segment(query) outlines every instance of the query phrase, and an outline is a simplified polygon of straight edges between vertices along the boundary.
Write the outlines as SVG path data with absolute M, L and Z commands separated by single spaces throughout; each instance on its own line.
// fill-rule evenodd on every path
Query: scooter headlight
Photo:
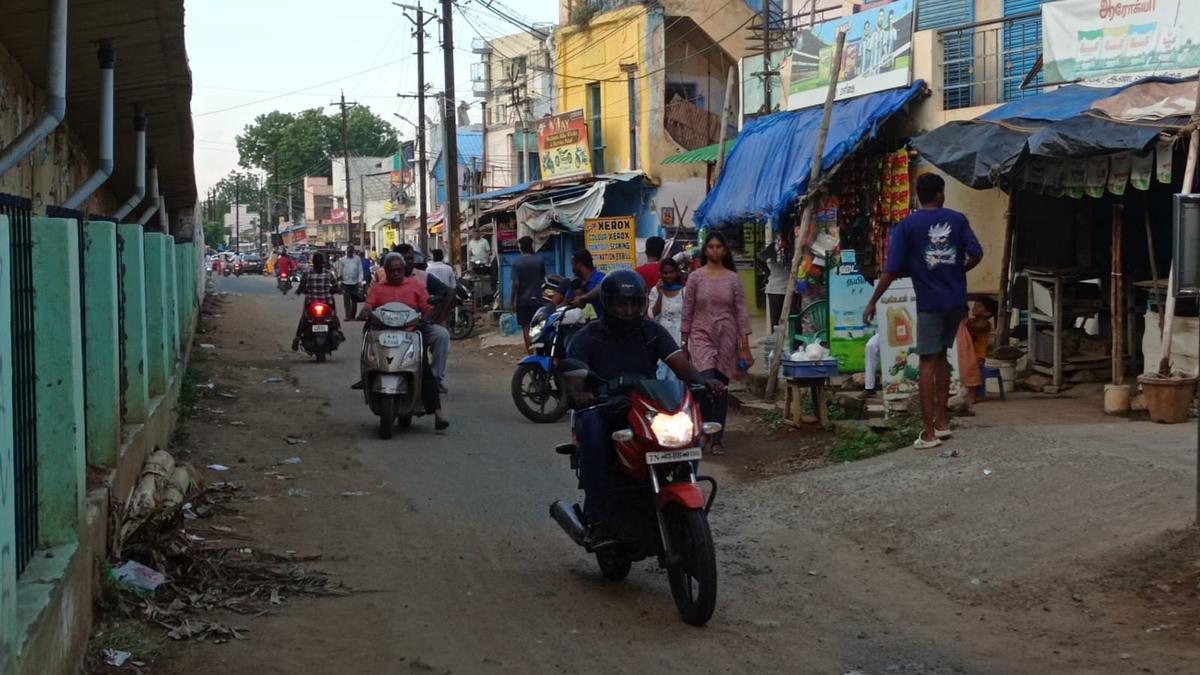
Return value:
M 695 438 L 695 423 L 690 412 L 685 410 L 674 414 L 658 413 L 654 414 L 650 421 L 651 430 L 660 444 L 668 448 L 679 448 L 689 445 Z

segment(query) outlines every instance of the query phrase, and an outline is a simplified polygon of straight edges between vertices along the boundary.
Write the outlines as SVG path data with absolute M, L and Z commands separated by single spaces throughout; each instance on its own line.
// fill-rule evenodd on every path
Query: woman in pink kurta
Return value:
M 735 267 L 732 255 L 722 235 L 712 231 L 705 239 L 704 250 L 705 265 L 690 274 L 686 285 L 681 330 L 681 344 L 695 367 L 706 378 L 715 378 L 727 383 L 732 378 L 741 377 L 753 363 L 749 342 L 750 327 L 748 310 L 742 284 Z M 725 424 L 728 404 L 726 393 L 708 395 L 702 409 L 705 420 Z M 709 439 L 712 454 L 723 454 L 722 432 Z

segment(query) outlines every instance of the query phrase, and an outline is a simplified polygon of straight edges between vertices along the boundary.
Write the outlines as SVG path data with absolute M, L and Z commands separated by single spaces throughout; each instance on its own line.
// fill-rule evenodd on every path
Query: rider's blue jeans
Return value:
M 601 409 L 589 409 L 578 413 L 575 418 L 575 432 L 579 443 L 580 469 L 580 481 L 585 493 L 583 511 L 588 524 L 604 521 L 606 514 L 606 510 L 609 463 L 612 451 L 611 428 L 611 414 Z

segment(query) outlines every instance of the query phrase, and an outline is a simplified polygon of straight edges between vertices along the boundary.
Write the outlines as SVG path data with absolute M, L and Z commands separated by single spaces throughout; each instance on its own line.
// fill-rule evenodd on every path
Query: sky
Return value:
M 195 133 L 195 168 L 200 195 L 238 165 L 235 138 L 257 116 L 275 110 L 298 112 L 312 107 L 337 108 L 331 105 L 344 89 L 347 101 L 356 101 L 395 125 L 403 139 L 414 138 L 413 126 L 393 116 L 397 113 L 416 121 L 417 101 L 398 98 L 396 94 L 417 92 L 416 44 L 412 25 L 390 0 L 185 0 L 186 41 L 194 85 L 192 108 Z M 485 9 L 484 0 L 458 0 L 453 25 L 456 49 L 455 73 L 457 100 L 472 102 L 471 122 L 479 122 L 479 103 L 471 96 L 470 65 L 481 58 L 470 52 L 471 40 L 480 34 L 491 38 L 520 31 Z M 557 22 L 557 0 L 507 0 L 502 3 L 529 22 Z M 443 73 L 439 26 L 431 21 L 426 37 L 426 79 L 437 90 L 442 89 Z M 422 5 L 428 11 L 440 11 L 440 2 L 423 0 Z M 427 115 L 437 115 L 436 101 L 427 100 Z

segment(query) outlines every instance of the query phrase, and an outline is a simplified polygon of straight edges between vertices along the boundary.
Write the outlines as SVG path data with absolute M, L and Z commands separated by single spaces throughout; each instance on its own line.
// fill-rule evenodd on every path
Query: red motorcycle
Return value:
M 341 341 L 338 331 L 334 309 L 331 305 L 318 301 L 306 303 L 300 338 L 300 343 L 306 353 L 315 356 L 317 362 L 323 362 L 329 354 L 337 348 Z
M 683 621 L 701 626 L 711 618 L 716 603 L 717 577 L 715 551 L 707 516 L 717 494 L 717 483 L 710 477 L 697 475 L 701 436 L 720 432 L 721 424 L 704 423 L 692 391 L 705 389 L 671 381 L 620 378 L 600 385 L 596 404 L 584 410 L 597 409 L 628 425 L 612 433 L 616 456 L 609 474 L 607 499 L 608 525 L 616 541 L 595 549 L 588 547 L 582 509 L 561 499 L 550 506 L 550 515 L 576 543 L 595 555 L 602 574 L 611 581 L 626 578 L 634 562 L 654 556 L 667 571 L 673 598 Z M 571 456 L 571 467 L 579 473 L 580 449 L 577 442 L 557 446 L 557 453 Z M 585 364 L 569 359 L 562 364 L 567 375 L 579 377 L 587 371 Z M 699 484 L 707 483 L 712 487 L 707 497 Z M 572 412 L 572 431 L 576 417 L 582 410 Z

